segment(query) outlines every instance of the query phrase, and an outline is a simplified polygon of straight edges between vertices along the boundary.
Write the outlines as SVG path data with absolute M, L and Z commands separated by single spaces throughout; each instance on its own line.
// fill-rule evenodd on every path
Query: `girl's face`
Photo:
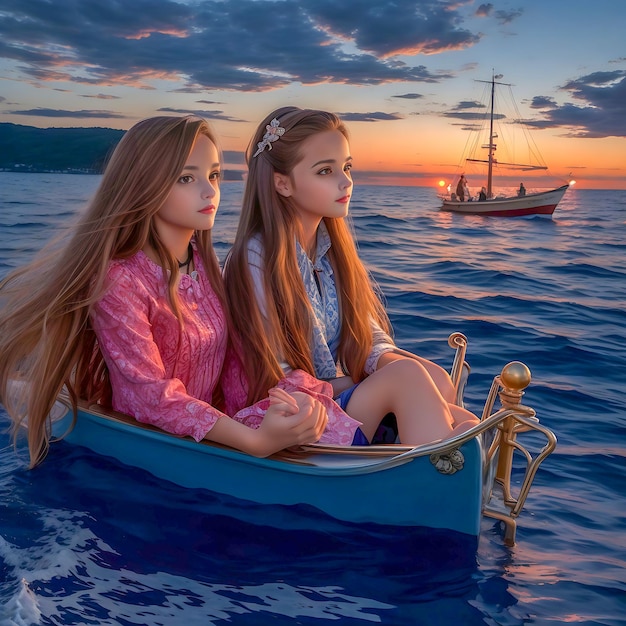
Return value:
M 213 226 L 220 199 L 220 166 L 218 152 L 214 143 L 206 135 L 198 135 L 183 169 L 163 205 L 155 216 L 155 222 L 157 230 L 164 241 L 173 243 L 181 238 L 190 238 L 194 230 L 210 230 Z
M 352 159 L 350 155 L 348 141 L 340 131 L 334 130 L 319 133 L 311 136 L 303 142 L 300 153 L 305 156 L 293 169 L 290 176 L 275 174 L 275 185 L 278 193 L 286 197 L 291 197 L 299 213 L 305 233 L 313 233 L 323 217 L 341 218 L 347 216 L 353 184 L 351 175 Z

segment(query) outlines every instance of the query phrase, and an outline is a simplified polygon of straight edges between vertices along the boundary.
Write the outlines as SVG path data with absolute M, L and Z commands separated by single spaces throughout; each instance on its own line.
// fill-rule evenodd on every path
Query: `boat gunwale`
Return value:
M 399 466 L 425 456 L 443 455 L 475 440 L 480 445 L 479 435 L 496 426 L 510 415 L 528 414 L 518 409 L 501 409 L 483 420 L 477 425 L 465 432 L 446 440 L 415 446 L 400 444 L 389 444 L 370 446 L 345 446 L 315 443 L 288 449 L 264 458 L 256 457 L 226 446 L 206 440 L 196 441 L 191 437 L 172 434 L 151 425 L 142 423 L 127 415 L 83 402 L 78 402 L 78 420 L 82 414 L 99 420 L 102 425 L 123 430 L 157 440 L 162 443 L 191 449 L 201 454 L 210 453 L 248 464 L 297 473 L 339 476 L 373 473 Z M 72 407 L 68 396 L 60 396 L 58 401 L 64 405 L 66 410 L 56 421 L 66 421 L 68 414 L 72 415 Z M 57 438 L 64 439 L 76 425 L 72 417 L 72 426 Z M 344 465 L 336 463 L 340 458 Z M 331 463 L 324 465 L 325 460 Z

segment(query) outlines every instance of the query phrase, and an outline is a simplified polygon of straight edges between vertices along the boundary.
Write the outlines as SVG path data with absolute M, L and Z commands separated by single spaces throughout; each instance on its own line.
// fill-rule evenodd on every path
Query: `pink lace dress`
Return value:
M 176 435 L 189 435 L 198 441 L 205 437 L 217 420 L 225 415 L 211 404 L 223 370 L 222 385 L 227 408 L 233 418 L 253 428 L 258 427 L 269 404 L 268 399 L 242 409 L 242 373 L 236 362 L 232 361 L 224 369 L 227 347 L 227 329 L 224 311 L 205 273 L 199 255 L 194 252 L 194 265 L 197 269 L 192 276 L 184 274 L 180 277 L 178 292 L 183 322 L 182 327 L 169 307 L 163 269 L 151 261 L 142 251 L 130 258 L 111 262 L 107 274 L 108 289 L 102 299 L 92 307 L 91 321 L 110 374 L 113 393 L 113 408 Z M 332 401 L 332 386 L 295 370 L 279 384 L 288 391 L 301 390 L 317 398 L 326 406 L 329 416 L 329 424 L 320 441 L 350 446 L 359 423 L 348 416 Z

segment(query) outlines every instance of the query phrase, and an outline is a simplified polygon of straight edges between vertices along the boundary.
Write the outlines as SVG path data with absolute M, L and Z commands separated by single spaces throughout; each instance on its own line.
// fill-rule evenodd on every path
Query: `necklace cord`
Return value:
M 191 262 L 193 258 L 193 250 L 191 242 L 190 242 L 188 246 L 188 251 L 187 258 L 183 261 L 178 261 L 178 263 L 179 269 L 186 268 L 185 273 L 188 273 L 189 267 Z

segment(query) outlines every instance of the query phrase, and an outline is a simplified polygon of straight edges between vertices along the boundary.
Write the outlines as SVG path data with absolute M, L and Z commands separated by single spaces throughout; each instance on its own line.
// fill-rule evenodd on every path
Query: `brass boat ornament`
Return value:
M 483 514 L 501 521 L 505 524 L 504 544 L 511 546 L 515 544 L 516 519 L 522 510 L 538 468 L 541 463 L 556 447 L 557 439 L 553 432 L 540 424 L 533 409 L 521 404 L 522 397 L 531 380 L 531 373 L 526 365 L 517 360 L 506 365 L 499 376 L 495 377 L 483 411 L 482 420 L 493 419 L 492 411 L 496 396 L 499 397 L 502 407 L 496 414 L 502 414 L 503 418 L 496 425 L 493 439 L 487 450 L 485 465 L 486 471 L 493 471 L 495 463 L 495 479 L 492 483 L 492 492 L 487 496 Z M 547 442 L 534 456 L 517 438 L 519 434 L 530 431 L 542 434 Z M 515 451 L 525 460 L 526 466 L 521 485 L 514 496 L 511 486 L 511 476 Z

